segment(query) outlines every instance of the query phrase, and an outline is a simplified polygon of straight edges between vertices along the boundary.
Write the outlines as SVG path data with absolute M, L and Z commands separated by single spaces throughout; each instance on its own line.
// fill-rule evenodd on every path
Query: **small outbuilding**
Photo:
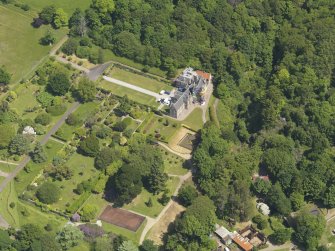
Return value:
M 36 133 L 34 129 L 30 126 L 25 126 L 27 127 L 24 127 L 22 134 L 27 135 L 36 135 Z
M 232 234 L 229 230 L 222 226 L 221 226 L 217 228 L 214 233 L 216 234 L 225 245 L 230 245 L 232 242 L 233 232 Z
M 265 215 L 269 215 L 270 213 L 270 209 L 268 205 L 262 202 L 258 203 L 257 203 L 256 207 L 261 214 Z

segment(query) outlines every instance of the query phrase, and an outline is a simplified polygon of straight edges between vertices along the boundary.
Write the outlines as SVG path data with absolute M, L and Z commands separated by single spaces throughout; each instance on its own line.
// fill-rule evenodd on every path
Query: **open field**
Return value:
M 149 106 L 158 107 L 158 103 L 156 102 L 155 98 L 147 95 L 128 88 L 115 84 L 109 82 L 104 80 L 102 80 L 99 85 L 102 88 L 106 90 L 110 91 L 115 95 L 122 97 L 126 95 L 128 96 L 128 98 L 132 100 L 141 104 L 144 104 Z
M 122 227 L 131 231 L 136 232 L 141 225 L 145 219 L 146 218 L 142 216 L 122 209 L 116 208 L 111 207 L 113 206 L 108 205 L 99 217 L 99 219 L 103 221 L 117 226 Z
M 176 202 L 173 202 L 162 218 L 154 225 L 147 235 L 146 238 L 152 240 L 157 244 L 159 245 L 163 244 L 163 243 L 162 239 L 164 234 L 167 233 L 170 224 L 175 221 L 176 217 L 182 213 L 185 209 L 185 208 Z
M 115 67 L 110 71 L 109 76 L 110 76 L 119 80 L 132 84 L 151 91 L 158 93 L 162 90 L 168 90 L 168 91 L 172 90 L 172 86 L 170 86 L 162 82 L 133 73 L 116 67 Z
M 37 12 L 41 10 L 44 7 L 49 5 L 53 5 L 60 8 L 63 8 L 66 13 L 67 13 L 69 17 L 77 7 L 83 10 L 89 7 L 91 0 L 72 0 L 70 5 L 68 0 L 42 0 L 44 1 L 38 0 L 20 0 L 17 2 L 28 4 L 32 9 L 33 10 Z
M 13 165 L 4 163 L 0 163 L 0 171 L 7 172 L 5 173 L 9 173 L 11 172 L 15 169 L 16 165 Z
M 189 170 L 184 167 L 185 160 L 180 157 L 165 150 L 164 148 L 160 147 L 160 151 L 162 152 L 162 156 L 164 161 L 165 171 L 166 173 L 174 175 L 185 175 L 188 171 Z
M 0 198 L 0 213 L 6 220 L 10 225 L 16 226 L 20 226 L 19 217 L 18 213 L 16 208 L 18 200 L 14 185 L 14 183 L 12 180 L 6 187 L 2 192 Z M 13 209 L 9 206 L 11 202 L 15 203 L 15 207 Z
M 157 217 L 164 207 L 163 205 L 158 202 L 159 198 L 163 195 L 161 193 L 157 195 L 153 195 L 143 188 L 141 193 L 129 204 L 124 206 L 125 209 L 127 209 L 152 217 Z M 169 179 L 167 182 L 167 187 L 169 190 L 169 196 L 173 196 L 172 195 L 179 182 L 179 178 L 175 177 L 169 177 Z M 150 197 L 152 200 L 152 207 L 148 207 L 146 204 L 148 201 Z
M 39 44 L 39 39 L 43 36 L 50 27 L 44 26 L 36 29 L 31 26 L 32 16 L 18 8 L 8 5 L 0 5 L 0 65 L 4 65 L 8 71 L 12 74 L 12 78 L 11 82 L 15 83 L 22 79 L 40 64 L 51 49 L 51 46 L 43 46 Z M 52 31 L 56 38 L 56 42 L 67 33 L 66 28 Z M 43 1 L 37 1 L 38 2 L 45 2 Z

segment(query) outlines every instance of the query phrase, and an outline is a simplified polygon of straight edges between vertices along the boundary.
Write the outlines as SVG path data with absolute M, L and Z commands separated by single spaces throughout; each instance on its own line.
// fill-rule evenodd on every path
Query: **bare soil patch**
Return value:
M 175 221 L 176 217 L 180 215 L 184 210 L 185 212 L 185 207 L 184 207 L 176 202 L 173 202 L 169 208 L 159 221 L 153 226 L 148 235 L 148 239 L 154 240 L 153 241 L 157 244 L 163 244 L 162 240 L 165 233 L 167 233 L 169 225 L 173 222 Z
M 128 229 L 128 230 L 136 232 L 141 225 L 145 219 L 145 217 L 136 214 L 122 209 L 116 208 L 111 207 L 113 206 L 108 205 L 99 217 L 99 219 L 108 223 L 124 228 Z

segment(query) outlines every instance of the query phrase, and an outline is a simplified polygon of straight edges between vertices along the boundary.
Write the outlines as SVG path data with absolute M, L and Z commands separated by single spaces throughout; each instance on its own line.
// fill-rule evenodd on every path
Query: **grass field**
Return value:
M 0 65 L 4 65 L 8 72 L 12 74 L 12 83 L 16 83 L 27 75 L 39 65 L 47 55 L 51 48 L 50 46 L 43 46 L 39 44 L 39 39 L 43 36 L 49 28 L 48 26 L 44 26 L 38 29 L 33 28 L 31 24 L 33 16 L 11 5 L 0 5 Z M 67 30 L 65 29 L 61 29 L 53 32 L 57 41 L 66 34 Z M 43 1 L 36 0 L 36 2 L 45 2 Z
M 161 211 L 164 207 L 163 205 L 158 202 L 158 200 L 162 195 L 162 193 L 157 195 L 153 195 L 143 188 L 141 193 L 129 204 L 123 207 L 127 209 L 152 217 L 157 217 Z M 168 181 L 167 182 L 167 188 L 170 190 L 169 195 L 172 196 L 179 182 L 179 178 L 175 177 L 170 177 Z M 148 201 L 151 197 L 153 206 L 149 208 L 146 204 Z
M 73 176 L 70 180 L 54 181 L 55 184 L 59 187 L 61 187 L 61 196 L 60 200 L 52 205 L 52 207 L 64 210 L 67 208 L 66 204 L 71 204 L 81 196 L 75 193 L 74 194 L 74 190 L 78 184 L 89 179 L 89 178 L 93 178 L 99 173 L 94 167 L 94 159 L 92 158 L 83 156 L 77 153 L 75 153 L 69 160 L 66 164 L 73 172 Z
M 118 96 L 122 97 L 126 95 L 128 96 L 128 98 L 136 102 L 154 107 L 158 107 L 158 103 L 156 102 L 155 98 L 139 92 L 135 91 L 131 89 L 114 84 L 104 80 L 100 82 L 99 86 L 104 89 L 110 91 L 114 94 Z
M 0 163 L 0 170 L 4 172 L 9 173 L 11 172 L 15 169 L 16 165 L 13 165 L 4 163 Z
M 165 172 L 169 174 L 176 175 L 185 175 L 188 171 L 189 170 L 183 167 L 185 161 L 180 157 L 167 151 L 161 147 L 160 150 L 162 153 L 163 161 L 164 159 Z
M 111 232 L 118 235 L 122 235 L 126 237 L 130 240 L 131 240 L 135 243 L 139 243 L 139 240 L 142 232 L 146 224 L 147 220 L 145 220 L 136 232 L 131 231 L 124 228 L 119 227 L 108 223 L 102 222 L 103 229 L 107 232 Z
M 158 93 L 162 90 L 168 90 L 168 91 L 172 90 L 172 86 L 170 86 L 162 82 L 142 76 L 116 67 L 114 67 L 110 73 L 109 75 L 112 77 L 120 80 L 140 87 L 154 92 Z
M 182 121 L 182 123 L 194 130 L 199 130 L 203 127 L 202 114 L 202 109 L 198 107 L 197 106 L 192 112 L 186 119 Z
M 0 198 L 0 213 L 6 220 L 9 224 L 14 226 L 18 226 L 20 225 L 18 212 L 17 211 L 16 207 L 12 208 L 8 205 L 13 202 L 17 205 L 17 200 L 18 202 L 17 196 L 14 185 L 14 182 L 10 182 L 2 192 Z
M 28 85 L 24 84 L 25 85 L 20 85 L 15 91 L 17 95 L 17 97 L 14 101 L 10 103 L 10 107 L 15 110 L 18 114 L 24 118 L 28 117 L 29 118 L 34 119 L 38 113 L 39 112 L 35 112 L 34 114 L 30 113 L 25 116 L 22 116 L 25 114 L 25 110 L 29 108 L 32 108 L 40 105 L 37 101 L 35 97 L 35 92 L 41 89 L 41 87 L 37 85 L 31 84 Z
M 39 164 L 31 162 L 27 165 L 31 165 L 31 171 L 29 172 L 21 171 L 18 175 L 18 180 L 15 184 L 16 190 L 20 195 L 32 181 L 45 166 L 52 161 L 53 158 L 57 153 L 63 146 L 62 144 L 55 141 L 49 140 L 45 148 L 48 159 L 49 160 L 45 163 L 41 163 Z
M 92 1 L 90 0 L 72 0 L 70 5 L 69 0 L 20 0 L 17 2 L 28 4 L 34 11 L 38 12 L 44 7 L 49 5 L 53 5 L 60 8 L 63 8 L 66 13 L 67 13 L 69 17 L 77 7 L 83 10 L 87 8 L 88 8 Z

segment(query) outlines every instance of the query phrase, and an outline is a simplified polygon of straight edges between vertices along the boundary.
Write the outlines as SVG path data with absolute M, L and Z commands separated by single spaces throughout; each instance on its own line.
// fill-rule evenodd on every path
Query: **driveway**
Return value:
M 156 100 L 170 97 L 170 95 L 162 95 L 137 86 L 120 80 L 113 78 L 105 76 L 103 76 L 103 79 L 109 82 L 125 87 L 142 93 L 156 98 Z
M 99 65 L 91 69 L 90 70 L 87 74 L 86 72 L 88 78 L 93 81 L 96 81 L 103 73 L 108 67 L 111 63 L 112 62 L 108 62 L 106 63 L 105 63 L 101 65 Z

